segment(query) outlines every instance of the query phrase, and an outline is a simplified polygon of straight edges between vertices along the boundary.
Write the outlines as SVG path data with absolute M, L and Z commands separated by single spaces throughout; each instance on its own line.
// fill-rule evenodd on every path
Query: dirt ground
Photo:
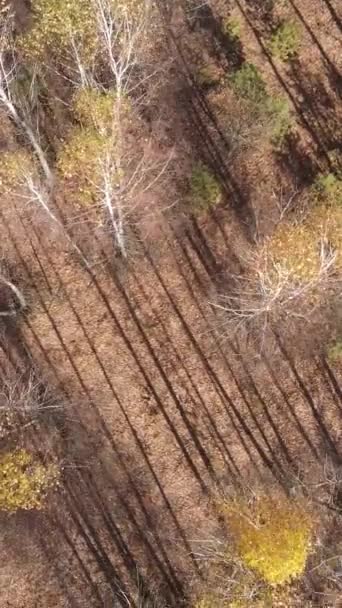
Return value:
M 61 234 L 47 230 L 43 219 L 25 212 L 19 221 L 8 201 L 1 199 L 1 246 L 29 302 L 29 312 L 15 325 L 3 325 L 0 354 L 2 368 L 15 365 L 22 371 L 33 362 L 41 378 L 54 389 L 63 405 L 59 448 L 63 456 L 64 485 L 45 514 L 1 516 L 0 572 L 2 608 L 111 607 L 113 594 L 130 598 L 138 588 L 145 593 L 160 592 L 166 605 L 177 605 L 201 584 L 202 566 L 192 556 L 199 542 L 219 534 L 222 524 L 212 497 L 262 477 L 288 489 L 329 461 L 338 463 L 341 446 L 341 366 L 328 364 L 321 344 L 315 342 L 295 357 L 289 345 L 274 335 L 261 354 L 253 343 L 238 344 L 210 302 L 224 289 L 256 234 L 261 237 L 268 233 L 276 216 L 280 185 L 287 194 L 297 188 L 326 163 L 327 153 L 339 146 L 341 110 L 336 74 L 342 63 L 338 2 L 323 0 L 289 0 L 284 9 L 301 23 L 303 34 L 299 59 L 291 64 L 270 63 L 261 46 L 265 25 L 252 1 L 230 2 L 232 14 L 240 20 L 243 53 L 261 69 L 271 91 L 286 92 L 296 112 L 297 124 L 292 146 L 281 155 L 260 148 L 227 163 L 227 182 L 233 175 L 246 206 L 241 214 L 234 195 L 229 193 L 216 211 L 198 220 L 186 221 L 181 231 L 173 219 L 162 224 L 157 250 L 144 244 L 125 269 L 111 258 L 89 271 L 82 267 Z M 184 131 L 183 150 L 202 156 L 206 153 L 193 128 L 193 118 L 185 103 L 179 110 Z M 211 41 L 211 33 L 197 23 L 191 31 L 185 29 L 176 33 L 186 55 Z M 220 12 L 224 4 L 219 0 L 213 3 Z M 229 59 L 222 59 L 225 70 Z

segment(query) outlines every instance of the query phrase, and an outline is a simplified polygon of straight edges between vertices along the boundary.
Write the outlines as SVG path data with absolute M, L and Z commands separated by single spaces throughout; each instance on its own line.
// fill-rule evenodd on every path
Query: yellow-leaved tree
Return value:
M 285 219 L 279 223 L 273 234 L 251 251 L 246 257 L 246 272 L 244 276 L 236 277 L 235 291 L 228 296 L 222 296 L 215 306 L 226 313 L 229 323 L 236 327 L 245 327 L 260 328 L 264 331 L 268 326 L 275 327 L 280 321 L 299 318 L 309 320 L 313 312 L 326 305 L 340 292 L 342 281 L 342 208 L 340 201 L 341 191 L 340 180 L 336 179 L 331 180 L 319 180 L 313 190 L 311 206 L 304 220 L 296 221 Z
M 74 52 L 88 65 L 96 53 L 97 43 L 96 28 L 94 28 L 94 2 L 90 0 L 33 0 L 32 5 L 33 23 L 29 31 L 21 37 L 20 46 L 27 55 L 36 60 L 47 60 L 46 55 L 53 50 L 54 55 L 72 58 Z
M 223 512 L 235 543 L 237 552 L 244 566 L 253 571 L 263 580 L 270 585 L 283 585 L 303 574 L 310 548 L 313 525 L 313 519 L 309 512 L 300 504 L 284 498 L 276 499 L 266 496 L 258 498 L 252 506 L 240 500 L 226 501 L 223 506 Z
M 61 65 L 63 74 L 72 85 L 73 94 L 69 99 L 71 112 L 78 126 L 70 129 L 68 137 L 59 145 L 57 181 L 61 191 L 68 194 L 68 200 L 73 202 L 76 209 L 71 208 L 69 222 L 92 224 L 109 233 L 113 240 L 115 249 L 123 258 L 128 256 L 128 235 L 135 233 L 130 229 L 141 218 L 152 212 L 154 199 L 149 192 L 166 172 L 171 155 L 163 156 L 144 127 L 137 110 L 142 103 L 146 103 L 147 92 L 157 87 L 160 79 L 159 69 L 151 58 L 155 35 L 159 27 L 159 17 L 152 0 L 76 0 L 72 2 L 32 0 L 32 27 L 20 38 L 21 49 L 28 60 L 39 62 L 41 66 L 48 65 L 60 73 Z M 44 209 L 48 212 L 52 209 L 46 205 Z
M 157 195 L 151 192 L 165 175 L 173 152 L 163 152 L 144 124 L 139 109 L 159 86 L 162 69 L 153 59 L 153 49 L 162 25 L 153 0 L 75 0 L 71 2 L 59 0 L 33 0 L 30 27 L 21 35 L 16 35 L 13 11 L 9 12 L 0 36 L 0 105 L 25 134 L 31 150 L 23 153 L 25 165 L 21 167 L 20 152 L 16 152 L 2 162 L 17 177 L 16 194 L 19 185 L 28 201 L 40 207 L 58 227 L 75 249 L 80 253 L 70 226 L 90 225 L 94 221 L 97 228 L 111 235 L 115 250 L 127 258 L 129 236 L 135 237 L 137 223 L 151 213 L 155 214 Z M 46 84 L 50 74 L 56 74 L 56 80 L 67 83 L 63 89 L 63 105 L 70 109 L 71 124 L 67 136 L 58 142 L 58 162 L 56 166 L 41 141 L 38 118 L 26 114 L 23 95 L 13 95 L 12 90 L 19 79 L 22 64 L 28 67 L 30 90 L 34 89 L 37 82 Z M 57 210 L 61 193 L 71 204 L 66 214 L 66 221 L 61 222 Z

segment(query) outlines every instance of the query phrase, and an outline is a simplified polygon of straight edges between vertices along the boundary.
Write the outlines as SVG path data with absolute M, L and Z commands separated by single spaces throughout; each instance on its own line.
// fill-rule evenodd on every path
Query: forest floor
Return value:
M 65 486 L 47 513 L 14 516 L 5 524 L 0 546 L 1 608 L 47 608 L 109 606 L 112 590 L 125 594 L 131 585 L 143 586 L 153 579 L 168 603 L 200 585 L 202 566 L 192 556 L 199 542 L 220 534 L 222 524 L 212 497 L 235 487 L 254 484 L 259 477 L 286 489 L 300 485 L 302 479 L 314 487 L 327 463 L 340 463 L 341 439 L 341 365 L 329 365 L 319 340 L 329 329 L 317 327 L 316 338 L 304 340 L 297 348 L 274 334 L 261 349 L 253 340 L 238 343 L 211 302 L 228 288 L 241 260 L 254 241 L 267 235 L 278 220 L 280 191 L 285 198 L 304 187 L 326 162 L 327 153 L 340 145 L 342 111 L 338 75 L 342 60 L 338 2 L 323 0 L 289 0 L 285 7 L 302 26 L 300 59 L 288 64 L 268 60 L 261 42 L 268 26 L 258 2 L 232 1 L 232 15 L 240 20 L 242 53 L 260 69 L 270 90 L 287 95 L 297 113 L 296 133 L 284 151 L 275 154 L 266 146 L 230 157 L 223 141 L 220 112 L 216 112 L 218 89 L 200 90 L 190 85 L 179 103 L 177 90 L 167 120 L 178 122 L 184 134 L 183 153 L 213 163 L 213 151 L 223 159 L 226 194 L 219 207 L 204 217 L 185 221 L 181 230 L 165 221 L 159 228 L 157 254 L 152 246 L 143 246 L 126 267 L 108 260 L 93 267 L 92 277 L 56 234 L 45 239 L 43 222 L 33 227 L 28 216 L 19 220 L 6 200 L 1 200 L 2 248 L 29 300 L 29 312 L 19 325 L 3 327 L 1 366 L 33 362 L 41 378 L 56 391 L 63 406 L 59 445 L 64 464 Z M 212 61 L 217 70 L 230 70 L 230 55 L 216 38 L 210 15 L 206 14 L 190 26 L 175 16 L 174 36 L 187 66 L 178 58 L 180 70 L 197 70 L 197 63 Z M 211 108 L 219 124 L 214 125 L 201 108 L 202 101 Z M 214 141 L 211 149 L 204 143 L 208 136 Z M 131 565 L 139 563 L 139 573 Z M 199 127 L 204 121 L 206 134 Z

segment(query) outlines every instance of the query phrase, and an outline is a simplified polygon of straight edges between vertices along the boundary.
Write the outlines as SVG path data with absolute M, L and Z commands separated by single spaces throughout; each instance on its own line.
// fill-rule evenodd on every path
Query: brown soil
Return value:
M 1 200 L 2 250 L 15 270 L 29 302 L 29 310 L 14 327 L 2 322 L 0 366 L 18 366 L 23 374 L 30 360 L 64 405 L 58 447 L 64 462 L 64 486 L 45 513 L 2 517 L 4 533 L 0 543 L 1 606 L 8 608 L 110 607 L 113 593 L 134 595 L 136 587 L 159 590 L 170 605 L 176 605 L 200 586 L 201 568 L 191 554 L 202 540 L 220 534 L 221 522 L 212 497 L 263 477 L 282 487 L 292 487 L 314 469 L 317 479 L 327 460 L 338 463 L 341 444 L 341 365 L 329 365 L 320 344 L 301 349 L 297 358 L 286 341 L 273 336 L 261 354 L 254 344 L 238 344 L 225 328 L 210 302 L 226 288 L 253 239 L 269 233 L 277 220 L 277 202 L 280 190 L 291 192 L 327 164 L 327 152 L 337 147 L 340 112 L 335 71 L 341 66 L 340 33 L 336 23 L 338 4 L 324 0 L 288 1 L 286 11 L 302 22 L 303 34 L 299 60 L 290 64 L 269 63 L 257 38 L 266 31 L 253 12 L 251 1 L 231 3 L 233 15 L 241 20 L 241 42 L 245 56 L 260 68 L 271 91 L 287 93 L 297 111 L 296 137 L 281 156 L 266 146 L 234 158 L 225 168 L 240 188 L 237 195 L 230 186 L 222 206 L 198 221 L 170 222 L 157 226 L 155 241 L 159 252 L 140 244 L 139 254 L 124 268 L 111 258 L 95 267 L 91 274 L 81 266 L 60 233 L 46 230 L 45 219 L 25 213 L 20 221 L 6 200 Z M 195 109 L 202 120 L 195 95 L 193 104 L 180 106 L 174 122 L 184 129 L 178 157 L 207 157 L 203 141 L 194 128 Z M 198 24 L 192 34 L 183 23 L 185 55 L 197 54 L 212 35 Z M 223 143 L 210 123 L 208 129 L 223 155 Z M 222 1 L 213 3 L 222 12 Z M 247 203 L 239 208 L 239 198 Z

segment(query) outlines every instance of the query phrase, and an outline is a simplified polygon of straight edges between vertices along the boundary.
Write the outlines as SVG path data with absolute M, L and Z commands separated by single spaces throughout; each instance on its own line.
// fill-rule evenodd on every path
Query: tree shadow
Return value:
M 339 384 L 338 378 L 337 378 L 331 365 L 324 354 L 319 356 L 319 360 L 323 370 L 330 382 L 334 392 L 339 400 L 342 405 L 342 390 Z
M 327 75 L 331 88 L 339 99 L 342 97 L 342 75 L 337 72 L 334 70 L 327 69 Z
M 185 233 L 190 245 L 196 254 L 203 267 L 214 284 L 218 285 L 225 284 L 227 280 L 225 265 L 218 259 L 216 253 L 212 251 L 212 247 L 207 239 L 196 218 L 192 215 L 189 229 L 186 229 Z
M 134 280 L 137 284 L 146 302 L 150 305 L 154 318 L 158 320 L 158 325 L 155 337 L 161 348 L 161 353 L 165 348 L 165 342 L 170 346 L 171 354 L 175 356 L 177 365 L 172 365 L 172 370 L 177 376 L 177 384 L 183 387 L 187 393 L 189 400 L 194 411 L 201 410 L 204 412 L 204 418 L 206 422 L 206 428 L 210 435 L 211 440 L 215 443 L 215 448 L 220 452 L 233 477 L 236 473 L 236 469 L 234 472 L 227 461 L 234 462 L 227 446 L 223 435 L 222 435 L 213 415 L 204 395 L 202 395 L 192 376 L 192 375 L 172 338 L 168 329 L 162 318 L 158 317 L 158 310 L 153 307 L 148 294 L 136 273 L 132 270 Z M 187 379 L 192 390 L 196 396 L 196 400 L 192 397 L 186 385 L 182 380 L 183 373 Z M 182 371 L 181 375 L 177 373 L 178 365 Z
M 321 411 L 320 405 L 315 402 L 317 401 L 312 395 L 312 388 L 303 376 L 292 356 L 285 345 L 277 330 L 273 330 L 277 345 L 287 364 L 291 374 L 296 384 L 299 388 L 304 398 L 307 403 L 313 419 L 320 434 L 321 443 L 324 449 L 336 463 L 341 463 L 341 456 L 336 438 L 336 432 L 332 431 L 328 426 Z
M 309 433 L 306 429 L 296 411 L 296 409 L 292 403 L 290 396 L 287 393 L 283 386 L 282 380 L 277 377 L 277 366 L 274 366 L 270 360 L 269 356 L 264 352 L 262 354 L 262 358 L 272 383 L 284 404 L 289 415 L 296 428 L 303 443 L 307 444 L 314 457 L 319 461 L 320 457 L 315 446 L 310 437 Z
M 243 391 L 241 391 L 240 384 L 221 348 L 219 348 L 220 355 L 227 371 L 238 389 L 241 397 L 248 411 L 248 417 L 241 411 L 241 403 L 236 403 L 229 393 L 231 391 L 226 388 L 224 380 L 220 378 L 206 356 L 188 324 L 179 310 L 174 300 L 157 268 L 154 265 L 154 270 L 180 321 L 196 352 L 199 356 L 209 380 L 217 392 L 221 399 L 229 424 L 233 426 L 245 451 L 249 455 L 251 463 L 255 468 L 258 473 L 260 462 L 263 466 L 267 467 L 280 484 L 283 484 L 284 480 L 283 472 L 281 464 L 277 459 L 274 450 L 255 416 L 251 405 Z M 260 436 L 255 433 L 255 428 Z M 257 453 L 258 458 L 254 457 Z M 259 459 L 259 463 L 255 462 Z
M 323 145 L 329 150 L 335 149 L 340 145 L 341 135 L 341 129 L 336 110 L 337 101 L 332 94 L 328 91 L 320 74 L 313 74 L 307 69 L 298 60 L 291 62 L 289 69 L 293 83 L 300 97 L 303 101 L 302 106 L 302 110 L 307 121 L 311 124 Z
M 255 231 L 254 216 L 249 204 L 249 196 L 246 192 L 242 192 L 240 185 L 235 178 L 229 166 L 229 162 L 232 151 L 232 147 L 221 127 L 214 111 L 197 82 L 192 67 L 188 62 L 176 33 L 170 28 L 168 32 L 171 44 L 176 51 L 179 71 L 181 88 L 179 93 L 179 97 L 186 113 L 186 121 L 184 121 L 184 138 L 193 150 L 193 157 L 205 163 L 210 167 L 221 183 L 224 198 L 234 211 L 238 218 L 245 237 L 248 241 L 252 242 Z
M 331 166 L 330 160 L 326 148 L 321 140 L 315 130 L 305 116 L 305 114 L 301 105 L 298 101 L 280 72 L 276 64 L 253 21 L 246 11 L 240 0 L 235 0 L 235 2 L 254 34 L 260 47 L 263 52 L 265 57 L 272 69 L 275 76 L 293 104 L 293 106 L 297 113 L 300 121 L 316 145 L 321 155 L 324 156 L 325 160 L 329 167 Z
M 274 0 L 246 0 L 247 7 L 246 11 L 248 15 L 258 27 L 262 33 L 268 33 L 273 29 L 274 25 Z
M 176 601 L 184 597 L 184 590 L 175 571 L 177 556 L 173 555 L 172 564 L 169 557 L 171 543 L 168 542 L 165 529 L 165 521 L 161 517 L 157 506 L 148 508 L 149 519 L 146 521 L 135 504 L 131 489 L 145 497 L 145 504 L 147 504 L 147 497 L 152 490 L 144 476 L 138 474 L 139 480 L 134 473 L 133 485 L 114 463 L 110 470 L 98 461 L 93 468 L 81 467 L 78 471 L 73 470 L 67 485 L 67 503 L 73 514 L 74 522 L 89 539 L 88 546 L 92 551 L 104 574 L 108 574 L 107 582 L 113 585 L 113 596 L 127 588 L 126 595 L 134 595 L 134 589 L 137 584 L 137 573 L 139 573 L 139 587 L 148 595 L 149 584 L 142 573 L 147 571 L 156 584 L 164 588 L 168 601 L 171 605 L 172 598 Z M 158 527 L 158 541 L 154 538 Z M 161 551 L 168 544 L 168 551 Z M 131 480 L 134 471 L 131 466 Z M 115 568 L 117 577 L 113 576 Z
M 277 162 L 284 173 L 288 175 L 296 188 L 302 188 L 312 184 L 319 168 L 315 159 L 311 157 L 301 144 L 300 137 L 296 134 L 290 134 L 287 138 L 283 145 L 282 149 L 276 153 Z
M 148 474 L 132 454 L 128 462 L 127 454 L 132 452 L 125 446 L 107 445 L 107 461 L 103 461 L 103 448 L 100 455 L 95 448 L 93 435 L 96 431 L 96 424 L 86 428 L 74 410 L 73 431 L 68 439 L 60 437 L 62 449 L 60 454 L 65 465 L 63 471 L 63 482 L 55 499 L 49 503 L 49 513 L 53 512 L 65 523 L 72 521 L 69 538 L 81 537 L 85 545 L 79 552 L 79 541 L 72 545 L 73 554 L 77 556 L 78 565 L 68 573 L 68 567 L 63 558 L 63 543 L 56 543 L 55 535 L 52 530 L 46 530 L 44 539 L 55 551 L 50 556 L 51 565 L 57 570 L 62 592 L 68 590 L 68 585 L 64 585 L 65 580 L 70 574 L 70 579 L 79 580 L 79 566 L 87 579 L 87 585 L 83 590 L 84 594 L 94 593 L 93 579 L 98 580 L 99 573 L 110 587 L 113 596 L 129 597 L 137 581 L 137 572 L 148 571 L 154 581 L 163 589 L 167 603 L 171 606 L 184 598 L 184 591 L 176 570 L 177 559 L 182 555 L 178 542 L 170 543 L 169 538 L 171 528 L 168 516 L 160 505 L 154 505 L 147 497 L 154 493 L 153 480 L 148 480 Z M 46 439 L 44 427 L 38 426 L 33 432 L 33 443 L 36 451 L 40 450 Z M 151 595 L 147 581 L 139 573 L 139 587 L 146 596 Z M 123 599 L 122 606 L 126 605 Z
M 92 398 L 76 364 L 73 360 L 66 344 L 48 310 L 44 309 L 46 314 L 53 326 L 55 330 L 66 358 L 69 362 L 77 380 L 78 380 L 90 409 L 95 415 L 96 428 L 100 427 L 103 431 L 103 438 L 106 438 L 115 453 L 117 460 L 125 471 L 129 478 L 131 478 L 130 471 L 125 465 L 125 460 L 118 450 L 114 440 L 97 410 L 97 406 L 92 400 Z M 177 534 L 187 546 L 187 555 L 189 555 L 189 547 L 185 536 L 179 525 L 158 478 L 153 469 L 151 463 L 142 443 L 129 420 L 126 416 L 127 423 L 132 432 L 137 446 L 142 454 L 143 461 L 146 465 L 146 473 L 151 475 L 153 483 L 157 484 L 162 497 L 165 501 L 167 510 L 170 516 L 171 520 L 168 525 L 168 530 L 170 530 L 170 523 L 177 528 Z M 146 521 L 150 537 L 154 537 L 157 533 L 148 511 L 144 506 L 143 498 L 138 490 L 134 488 L 133 482 L 131 485 L 132 492 L 135 496 L 141 511 L 144 515 L 145 519 L 145 523 L 141 525 L 141 529 L 137 528 L 138 533 L 142 534 L 142 530 L 146 527 Z M 204 484 L 187 450 L 183 444 L 167 413 L 165 412 L 165 417 L 169 422 L 178 438 L 181 449 L 186 456 L 189 464 L 197 474 L 197 479 L 202 487 Z M 104 367 L 95 350 L 93 350 L 96 357 L 97 363 L 103 374 L 106 381 L 113 390 L 113 397 L 116 401 L 122 412 L 125 413 L 125 407 L 119 400 Z M 158 547 L 158 552 L 162 554 L 165 562 L 168 566 L 166 571 L 173 569 L 164 548 L 163 543 L 159 537 L 154 546 Z M 205 453 L 194 436 L 194 441 L 198 448 L 206 464 L 210 466 L 210 462 L 207 462 Z M 149 378 L 144 370 L 143 365 L 138 361 L 136 354 L 135 359 L 147 382 L 149 382 Z M 29 277 L 30 271 L 24 259 L 20 258 L 21 262 Z M 86 339 L 88 339 L 86 330 L 82 324 L 81 320 L 78 316 L 78 321 L 81 326 Z M 164 411 L 163 405 L 157 393 L 155 393 L 156 398 L 159 405 Z M 187 425 L 190 433 L 194 431 L 190 428 L 188 420 L 184 417 L 184 421 Z M 68 301 L 76 317 L 77 313 L 71 301 Z M 37 295 L 41 298 L 37 285 L 32 283 L 33 288 L 37 290 Z M 99 287 L 99 295 L 105 296 Z M 10 232 L 10 239 L 14 239 L 14 235 Z M 170 384 L 169 386 L 170 392 L 174 392 Z M 181 405 L 177 400 L 177 405 L 181 410 Z M 78 420 L 79 425 L 82 426 L 82 421 Z M 41 299 L 41 303 L 44 308 L 44 301 Z M 160 559 L 159 560 L 159 567 L 162 567 Z M 133 350 L 131 345 L 129 345 L 131 350 L 133 355 Z M 107 309 L 111 311 L 109 303 Z M 151 391 L 155 390 L 151 384 Z M 87 428 L 83 429 L 87 435 Z M 147 534 L 145 542 L 149 539 Z M 158 360 L 156 359 L 156 365 L 158 365 Z M 128 345 L 127 339 L 123 336 Z M 72 395 L 68 395 L 71 400 Z M 178 398 L 174 395 L 175 400 Z M 150 540 L 149 544 L 151 548 Z
M 199 8 L 196 14 L 195 24 L 209 34 L 209 39 L 214 54 L 219 61 L 224 57 L 225 60 L 231 69 L 238 69 L 245 59 L 242 44 L 238 36 L 233 35 L 228 28 L 225 28 L 222 18 L 217 18 L 209 5 L 204 5 Z
M 330 1 L 331 0 L 323 0 L 333 19 L 336 25 L 339 29 L 341 32 L 342 30 L 342 20 L 337 13 Z
M 245 187 L 243 192 L 240 185 L 228 165 L 227 159 L 229 158 L 231 148 L 230 144 L 222 131 L 218 122 L 206 100 L 201 96 L 201 92 L 197 88 L 189 91 L 189 95 L 187 100 L 188 108 L 188 120 L 192 126 L 190 143 L 193 148 L 202 162 L 209 166 L 220 181 L 222 189 L 224 201 L 232 207 L 240 223 L 240 225 L 245 237 L 248 241 L 252 241 L 255 229 L 254 220 L 254 214 L 250 208 L 249 195 Z M 210 122 L 208 127 L 208 117 Z
M 287 0 L 296 14 L 299 20 L 302 24 L 310 36 L 314 44 L 316 45 L 320 52 L 323 62 L 328 68 L 337 78 L 341 77 L 338 70 L 335 65 L 330 59 L 317 37 L 305 19 L 294 0 Z

